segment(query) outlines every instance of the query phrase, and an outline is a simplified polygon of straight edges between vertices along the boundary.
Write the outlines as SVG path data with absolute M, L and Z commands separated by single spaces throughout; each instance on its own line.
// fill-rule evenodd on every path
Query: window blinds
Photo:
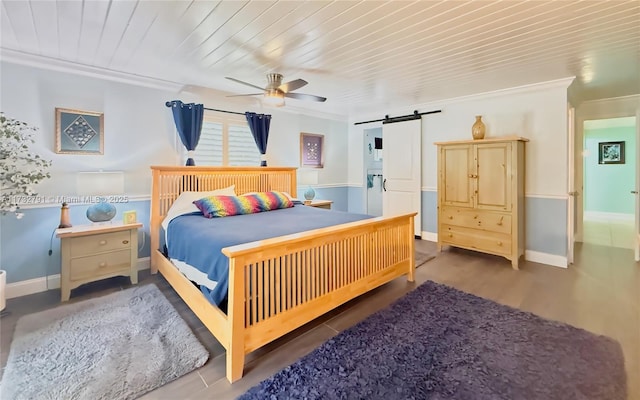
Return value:
M 203 123 L 202 131 L 198 145 L 196 149 L 194 158 L 196 165 L 205 166 L 220 166 L 224 165 L 237 166 L 260 166 L 260 155 L 252 135 L 248 126 L 236 125 L 205 120 Z

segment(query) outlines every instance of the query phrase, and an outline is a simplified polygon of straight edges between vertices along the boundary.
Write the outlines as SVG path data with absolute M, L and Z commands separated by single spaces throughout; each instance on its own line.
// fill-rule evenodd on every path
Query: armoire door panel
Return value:
M 476 182 L 476 207 L 479 209 L 486 209 L 506 211 L 511 210 L 511 175 L 512 175 L 509 155 L 511 150 L 511 143 L 496 143 L 494 144 L 484 144 L 476 146 L 476 152 L 475 156 L 477 165 Z
M 443 186 L 442 201 L 447 205 L 462 207 L 473 207 L 473 180 L 470 179 L 470 175 L 473 175 L 473 156 L 472 147 L 468 145 L 459 146 L 443 147 L 441 156 L 444 166 L 442 173 Z

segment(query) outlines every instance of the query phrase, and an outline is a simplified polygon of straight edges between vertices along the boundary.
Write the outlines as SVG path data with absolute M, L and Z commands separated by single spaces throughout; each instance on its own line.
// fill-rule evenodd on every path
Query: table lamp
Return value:
M 305 199 L 304 204 L 307 205 L 311 203 L 315 196 L 315 191 L 311 185 L 318 185 L 318 171 L 314 170 L 300 169 L 298 172 L 298 182 L 302 185 L 307 185 L 307 189 L 304 191 L 303 195 Z
M 79 172 L 77 175 L 77 195 L 92 196 L 89 202 L 94 203 L 86 210 L 86 215 L 89 220 L 95 223 L 103 223 L 111 221 L 116 216 L 116 209 L 114 205 L 109 202 L 110 198 L 115 195 L 122 195 L 124 192 L 124 173 L 121 171 L 98 171 L 94 172 Z

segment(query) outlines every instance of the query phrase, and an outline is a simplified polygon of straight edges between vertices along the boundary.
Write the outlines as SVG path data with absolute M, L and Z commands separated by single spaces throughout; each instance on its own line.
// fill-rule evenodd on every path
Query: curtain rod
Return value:
M 245 113 L 229 111 L 223 110 L 215 109 L 204 107 L 205 110 L 213 111 L 218 112 L 234 114 L 241 115 L 245 116 Z M 165 104 L 168 108 L 172 107 L 172 102 L 168 101 Z
M 365 121 L 357 122 L 353 125 L 365 124 L 375 122 L 391 123 L 395 122 L 399 122 L 416 119 L 419 119 L 421 115 L 425 115 L 429 114 L 440 113 L 442 110 L 437 110 L 424 112 L 420 113 L 416 110 L 414 110 L 413 114 L 411 114 L 395 117 L 390 117 L 387 115 L 385 115 L 385 118 L 381 119 Z

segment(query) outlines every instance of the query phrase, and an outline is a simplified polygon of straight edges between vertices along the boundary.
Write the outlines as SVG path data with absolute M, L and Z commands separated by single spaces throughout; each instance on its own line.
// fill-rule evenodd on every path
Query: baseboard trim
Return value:
M 141 258 L 138 258 L 137 265 L 138 271 L 139 271 L 151 268 L 150 267 L 150 257 L 145 257 Z
M 605 221 L 635 221 L 635 215 L 633 214 L 614 213 L 608 212 L 586 211 L 584 214 L 584 220 Z
M 60 274 L 57 274 L 21 281 L 6 284 L 5 293 L 7 299 L 19 297 L 60 288 Z M 144 257 L 138 259 L 137 265 L 138 271 L 144 270 L 150 268 L 150 257 Z
M 568 261 L 567 257 L 534 251 L 530 250 L 525 250 L 525 260 L 539 263 L 562 268 L 568 268 Z
M 551 254 L 528 250 L 525 250 L 525 260 L 539 263 L 562 268 L 567 268 L 568 264 L 568 260 L 567 257 L 560 256 Z M 438 233 L 422 231 L 422 240 L 437 242 L 438 238 Z
M 437 242 L 438 233 L 422 231 L 421 234 L 421 239 L 424 240 L 433 242 Z

